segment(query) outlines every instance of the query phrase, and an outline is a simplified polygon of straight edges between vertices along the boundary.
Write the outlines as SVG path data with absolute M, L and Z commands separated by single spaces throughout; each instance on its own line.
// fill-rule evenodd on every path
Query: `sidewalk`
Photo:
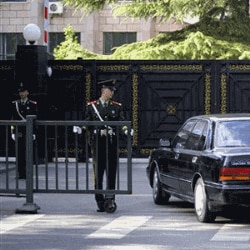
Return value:
M 6 158 L 4 157 L 0 157 L 0 174 L 6 172 L 6 169 L 10 171 L 14 170 L 15 168 L 15 157 L 9 157 L 8 160 L 8 166 L 6 163 Z

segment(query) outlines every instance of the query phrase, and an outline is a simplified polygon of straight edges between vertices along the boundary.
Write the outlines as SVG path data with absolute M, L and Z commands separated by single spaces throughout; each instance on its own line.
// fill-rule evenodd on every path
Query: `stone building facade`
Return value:
M 47 20 L 45 20 L 44 10 L 45 0 L 1 0 L 0 17 L 0 56 L 1 60 L 11 58 L 11 54 L 13 55 L 14 46 L 18 43 L 24 43 L 20 37 L 22 35 L 23 29 L 28 23 L 35 23 L 40 27 L 42 35 L 38 43 L 40 45 L 44 45 L 44 38 L 43 33 L 46 21 L 49 26 L 47 27 L 50 39 L 50 48 L 48 51 L 52 53 L 54 47 L 62 40 L 64 28 L 70 24 L 79 36 L 79 41 L 83 47 L 95 53 L 104 54 L 106 53 L 104 48 L 105 46 L 105 33 L 111 34 L 111 40 L 112 38 L 112 34 L 118 34 L 118 39 L 122 40 L 123 36 L 119 38 L 119 34 L 128 34 L 133 33 L 136 41 L 144 41 L 149 39 L 161 32 L 172 31 L 180 29 L 183 25 L 172 22 L 167 22 L 166 24 L 162 25 L 150 19 L 148 21 L 144 20 L 134 20 L 130 19 L 125 21 L 123 17 L 114 18 L 111 11 L 111 7 L 107 5 L 104 10 L 92 13 L 88 16 L 84 16 L 80 11 L 76 11 L 72 8 L 63 6 L 63 10 L 62 13 L 50 13 Z M 61 3 L 59 0 L 49 0 L 49 4 L 55 3 L 57 5 Z M 54 38 L 59 34 L 61 35 L 59 40 Z M 14 38 L 15 34 L 19 34 L 18 38 Z M 122 43 L 128 43 L 125 39 Z M 5 55 L 10 55 L 9 57 Z

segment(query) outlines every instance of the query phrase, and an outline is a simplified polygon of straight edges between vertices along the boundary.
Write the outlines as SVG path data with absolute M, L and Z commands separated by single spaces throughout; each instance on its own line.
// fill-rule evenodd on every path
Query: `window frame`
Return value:
M 114 53 L 116 47 L 117 47 L 121 46 L 125 44 L 129 44 L 137 41 L 137 32 L 133 32 L 103 32 L 103 54 L 105 55 L 109 55 Z M 118 37 L 116 36 L 121 36 L 123 35 L 125 36 L 125 40 L 124 37 Z M 111 44 L 108 44 L 109 43 Z
M 25 45 L 26 43 L 22 33 L 18 32 L 19 33 L 10 33 L 2 32 L 4 33 L 0 33 L 0 60 L 14 60 L 16 53 L 18 44 L 19 45 Z
M 27 0 L 1 0 L 1 3 L 15 3 L 19 2 L 22 3 L 27 2 Z

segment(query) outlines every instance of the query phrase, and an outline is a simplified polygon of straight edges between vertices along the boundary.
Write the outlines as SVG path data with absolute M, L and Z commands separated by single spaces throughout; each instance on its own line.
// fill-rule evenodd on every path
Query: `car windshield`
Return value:
M 216 147 L 246 147 L 250 146 L 250 120 L 239 120 L 235 121 L 226 121 L 220 122 L 218 123 L 215 135 L 215 143 Z

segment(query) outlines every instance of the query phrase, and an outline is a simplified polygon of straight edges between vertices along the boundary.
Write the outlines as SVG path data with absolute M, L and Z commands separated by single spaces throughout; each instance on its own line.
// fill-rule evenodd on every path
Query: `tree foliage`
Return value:
M 231 43 L 221 40 L 214 39 L 214 38 L 209 36 L 205 36 L 202 32 L 196 31 L 198 32 L 192 32 L 187 35 L 186 39 L 177 41 L 173 40 L 162 44 L 161 40 L 166 40 L 166 35 L 162 34 L 159 35 L 155 38 L 146 42 L 136 43 L 122 46 L 118 48 L 112 56 L 112 59 L 153 59 L 151 58 L 162 60 L 169 59 L 176 60 L 209 59 L 247 59 L 250 54 L 250 47 L 239 43 Z
M 114 4 L 114 15 L 125 15 L 130 17 L 139 18 L 155 18 L 159 17 L 161 20 L 165 21 L 169 19 L 174 19 L 180 21 L 184 18 L 188 16 L 197 16 L 201 18 L 208 16 L 214 17 L 222 19 L 227 15 L 235 17 L 239 17 L 241 19 L 248 14 L 248 0 L 133 0 L 131 1 L 123 0 L 63 0 L 64 4 L 75 8 L 87 13 L 103 9 L 106 4 Z
M 91 52 L 87 50 L 82 48 L 82 46 L 78 43 L 76 34 L 71 25 L 68 25 L 64 30 L 65 41 L 64 41 L 54 49 L 54 55 L 55 59 L 73 59 L 82 58 L 83 55 L 89 59 L 94 59 L 98 56 L 96 54 Z
M 84 14 L 88 14 L 94 11 L 103 9 L 106 4 L 113 4 L 119 2 L 119 0 L 63 0 L 63 3 L 67 6 L 72 6 L 77 10 L 81 10 Z
M 145 19 L 151 18 L 160 22 L 164 22 L 170 19 L 182 22 L 188 17 L 199 17 L 199 22 L 184 28 L 180 31 L 168 32 L 164 34 L 160 34 L 154 38 L 147 41 L 128 44 L 115 48 L 112 55 L 107 56 L 95 54 L 84 49 L 80 45 L 75 47 L 73 51 L 69 53 L 69 50 L 72 46 L 72 41 L 68 42 L 70 46 L 63 46 L 65 51 L 58 56 L 61 44 L 57 49 L 55 53 L 57 59 L 82 57 L 88 59 L 250 59 L 250 25 L 248 0 L 135 0 L 131 1 L 105 0 L 63 0 L 65 4 L 73 6 L 85 13 L 89 13 L 103 8 L 105 4 L 112 4 L 114 16 L 121 16 Z M 74 32 L 71 27 L 71 40 Z

